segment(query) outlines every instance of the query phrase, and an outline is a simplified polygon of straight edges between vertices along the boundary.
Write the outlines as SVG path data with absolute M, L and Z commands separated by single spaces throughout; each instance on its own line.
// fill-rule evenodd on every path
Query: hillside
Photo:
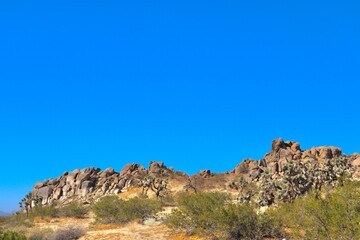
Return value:
M 102 170 L 92 167 L 65 173 L 58 177 L 36 183 L 33 189 L 22 200 L 22 211 L 10 217 L 1 219 L 0 225 L 7 229 L 29 236 L 36 236 L 40 239 L 60 240 L 69 238 L 70 234 L 77 234 L 70 238 L 86 240 L 105 239 L 230 239 L 276 239 L 286 237 L 293 239 L 320 239 L 324 236 L 335 236 L 328 239 L 337 239 L 344 234 L 346 239 L 356 239 L 360 234 L 359 188 L 360 164 L 360 154 L 344 155 L 339 147 L 325 146 L 302 150 L 299 143 L 276 138 L 271 145 L 271 150 L 258 160 L 245 159 L 231 170 L 223 173 L 214 173 L 210 170 L 203 170 L 191 176 L 168 167 L 162 162 L 150 162 L 148 169 L 136 163 L 128 164 L 119 172 L 111 168 Z M 66 234 L 67 238 L 60 238 L 61 234 Z
M 147 169 L 139 164 L 134 163 L 125 165 L 122 170 L 118 172 L 111 168 L 106 169 L 102 171 L 98 168 L 92 167 L 86 168 L 81 170 L 77 169 L 70 172 L 66 172 L 60 176 L 36 183 L 30 195 L 41 199 L 41 204 L 44 205 L 54 202 L 65 204 L 74 200 L 78 200 L 89 204 L 102 196 L 110 194 L 121 194 L 127 191 L 130 186 L 138 186 L 144 178 L 150 176 L 166 178 L 169 182 L 169 190 L 175 192 L 184 190 L 191 180 L 194 182 L 196 178 L 199 189 L 208 190 L 227 190 L 230 182 L 241 177 L 245 178 L 248 182 L 258 182 L 265 173 L 269 175 L 273 179 L 277 179 L 284 175 L 285 165 L 290 162 L 297 163 L 306 164 L 309 172 L 316 169 L 328 159 L 343 158 L 352 166 L 344 166 L 344 167 L 353 169 L 352 177 L 357 179 L 360 175 L 360 155 L 355 153 L 351 155 L 343 155 L 342 150 L 337 147 L 329 147 L 325 146 L 302 150 L 299 143 L 290 141 L 284 142 L 282 139 L 272 140 L 271 151 L 265 154 L 264 158 L 257 160 L 245 159 L 231 170 L 224 173 L 212 173 L 211 170 L 204 170 L 190 177 L 185 173 L 170 169 L 162 162 L 150 162 L 149 167 Z

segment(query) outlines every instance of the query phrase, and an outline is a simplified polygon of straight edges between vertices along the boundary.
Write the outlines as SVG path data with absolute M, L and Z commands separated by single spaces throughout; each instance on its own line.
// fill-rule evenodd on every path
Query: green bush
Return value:
M 279 208 L 279 212 L 282 212 L 282 219 L 284 227 L 289 228 L 293 238 L 302 239 L 357 239 L 360 235 L 360 182 L 354 182 L 352 183 L 348 183 L 341 187 L 337 187 L 330 193 L 319 195 L 314 193 L 296 200 L 293 204 L 285 204 Z
M 173 211 L 171 215 L 167 218 L 167 225 L 172 228 L 181 230 L 185 231 L 190 234 L 192 233 L 205 234 L 210 234 L 217 230 L 216 216 L 219 212 L 226 202 L 230 200 L 230 196 L 227 194 L 219 192 L 203 192 L 205 193 L 193 194 L 187 194 L 179 197 L 178 202 L 178 209 Z
M 11 231 L 0 231 L 0 240 L 26 240 L 26 237 L 23 235 L 22 234 Z
M 271 214 L 257 214 L 253 207 L 247 203 L 242 205 L 230 203 L 230 198 L 228 194 L 217 192 L 202 193 L 182 196 L 178 202 L 179 206 L 177 210 L 173 211 L 167 220 L 167 225 L 172 228 L 185 231 L 189 234 L 197 234 L 209 236 L 213 238 L 224 239 L 261 239 L 264 237 L 280 237 L 280 225 Z
M 84 218 L 85 216 L 88 212 L 88 208 L 77 202 L 73 202 L 69 204 L 58 209 L 58 211 L 57 215 L 60 217 L 71 217 L 80 218 Z
M 141 198 L 133 198 L 125 202 L 125 208 L 129 211 L 131 220 L 138 218 L 142 218 L 150 217 L 161 210 L 161 204 L 159 201 Z
M 103 198 L 93 206 L 93 211 L 95 215 L 96 222 L 101 223 L 107 223 L 120 224 L 129 222 L 138 218 L 145 218 L 152 215 L 161 210 L 161 203 L 155 200 L 146 199 L 142 198 L 133 198 L 127 201 L 122 200 L 115 196 L 107 196 Z
M 222 207 L 219 213 L 216 217 L 216 221 L 218 225 L 219 238 L 224 239 L 262 239 L 265 237 L 272 238 L 281 237 L 282 235 L 280 227 L 280 223 L 272 213 L 267 212 L 258 214 L 253 207 L 248 204 L 229 204 Z
M 38 205 L 31 209 L 29 216 L 30 218 L 39 217 L 43 218 L 47 217 L 51 217 L 51 218 L 59 216 L 58 215 L 58 211 L 59 213 L 58 207 L 57 209 L 55 205 L 48 205 L 44 206 Z

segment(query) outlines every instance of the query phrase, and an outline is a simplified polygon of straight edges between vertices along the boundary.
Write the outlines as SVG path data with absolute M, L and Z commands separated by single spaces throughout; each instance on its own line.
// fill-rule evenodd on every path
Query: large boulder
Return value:
M 207 170 L 203 170 L 199 171 L 198 175 L 201 177 L 206 178 L 211 176 L 211 172 L 208 168 Z
M 283 139 L 281 138 L 277 139 L 276 139 L 272 141 L 272 151 L 276 152 L 280 149 L 285 147 L 285 144 Z
M 44 187 L 38 189 L 37 194 L 37 196 L 43 199 L 45 199 L 49 198 L 52 192 L 53 192 L 52 188 L 48 186 L 44 186 Z
M 38 189 L 44 186 L 44 183 L 42 182 L 37 182 L 36 184 L 35 182 L 34 188 Z
M 142 166 L 140 164 L 136 164 L 135 163 L 131 164 L 128 164 L 124 166 L 120 173 L 120 176 L 129 175 L 142 175 L 147 173 L 146 169 Z
M 244 159 L 241 163 L 236 166 L 231 172 L 233 174 L 239 175 L 242 174 L 247 174 L 253 169 L 259 165 L 259 162 L 255 160 L 251 159 Z M 260 163 L 260 165 L 266 165 L 266 163 L 264 159 L 262 159 Z
M 50 185 L 56 185 L 59 181 L 59 180 L 55 178 L 51 178 L 51 180 L 50 178 L 47 184 Z
M 164 162 L 155 162 L 151 161 L 149 165 L 149 172 L 155 174 L 159 174 L 164 172 L 162 171 L 167 169 L 165 165 L 164 166 Z
M 115 172 L 113 168 L 107 168 L 102 172 L 100 173 L 100 177 L 103 178 L 109 177 L 110 176 L 114 174 Z
M 75 181 L 77 176 L 80 171 L 80 170 L 77 169 L 75 170 L 74 171 L 67 174 L 66 180 L 66 184 L 69 185 L 74 185 Z
M 360 157 L 357 158 L 351 162 L 352 166 L 357 168 L 360 167 Z

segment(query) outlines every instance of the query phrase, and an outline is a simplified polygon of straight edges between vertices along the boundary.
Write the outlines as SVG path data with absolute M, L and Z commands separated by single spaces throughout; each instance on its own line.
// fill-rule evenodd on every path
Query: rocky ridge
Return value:
M 125 165 L 121 171 L 117 173 L 113 168 L 108 168 L 102 171 L 98 168 L 90 167 L 81 170 L 77 169 L 71 172 L 66 172 L 57 178 L 53 178 L 40 182 L 36 183 L 31 192 L 32 196 L 38 197 L 43 205 L 51 203 L 55 201 L 63 204 L 69 202 L 76 200 L 80 200 L 86 203 L 90 203 L 104 195 L 113 194 L 120 194 L 127 191 L 130 186 L 137 186 L 139 182 L 147 176 L 159 176 L 166 177 L 170 182 L 176 178 L 181 178 L 185 185 L 189 176 L 184 173 L 178 172 L 166 167 L 163 162 L 150 162 L 148 169 L 136 163 Z M 305 163 L 309 163 L 314 166 L 318 163 L 324 162 L 326 159 L 330 159 L 338 157 L 345 157 L 351 164 L 354 169 L 353 178 L 360 178 L 360 155 L 356 153 L 351 155 L 343 155 L 342 150 L 337 147 L 314 147 L 308 150 L 301 150 L 299 143 L 290 141 L 284 142 L 282 138 L 272 141 L 272 149 L 260 160 L 245 159 L 230 172 L 216 174 L 218 180 L 220 175 L 223 182 L 214 182 L 215 176 L 210 170 L 203 170 L 194 176 L 199 177 L 204 182 L 213 182 L 212 188 L 218 185 L 225 186 L 228 180 L 235 179 L 241 176 L 245 178 L 249 181 L 259 181 L 260 177 L 265 171 L 273 177 L 283 174 L 285 164 L 290 161 L 297 161 Z
M 235 167 L 231 172 L 233 174 L 248 174 L 251 180 L 255 180 L 259 178 L 262 173 L 266 170 L 272 175 L 281 174 L 286 163 L 290 161 L 297 161 L 305 163 L 307 162 L 313 165 L 324 162 L 327 159 L 332 159 L 338 157 L 344 157 L 353 165 L 355 170 L 354 177 L 360 177 L 360 155 L 356 153 L 349 155 L 344 155 L 339 147 L 328 146 L 316 147 L 306 150 L 301 150 L 299 142 L 285 141 L 281 138 L 272 141 L 272 150 L 269 152 L 260 160 L 246 159 Z
M 73 200 L 80 199 L 86 202 L 90 202 L 104 195 L 111 194 L 118 194 L 127 190 L 129 186 L 134 185 L 136 182 L 149 175 L 157 175 L 161 174 L 168 175 L 171 171 L 165 166 L 163 162 L 150 162 L 149 169 L 145 169 L 143 166 L 134 163 L 125 165 L 121 171 L 117 172 L 112 168 L 108 168 L 102 171 L 98 168 L 91 167 L 80 170 L 81 169 L 76 169 L 71 172 L 65 172 L 57 178 L 52 178 L 35 184 L 31 194 L 41 199 L 41 204 L 44 205 L 55 201 L 65 203 Z

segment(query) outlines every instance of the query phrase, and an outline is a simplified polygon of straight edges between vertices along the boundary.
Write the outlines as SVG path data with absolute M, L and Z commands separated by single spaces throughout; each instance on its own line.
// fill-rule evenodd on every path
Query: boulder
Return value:
M 296 142 L 294 142 L 291 146 L 291 150 L 294 152 L 301 151 L 300 144 Z
M 150 172 L 154 174 L 159 174 L 163 171 L 162 170 L 166 169 L 166 168 L 163 162 L 153 162 L 151 161 L 149 165 L 149 172 Z
M 258 161 L 250 159 L 244 159 L 241 163 L 236 166 L 235 169 L 230 172 L 233 174 L 239 175 L 241 174 L 245 174 L 249 173 L 250 170 L 258 166 Z M 264 162 L 263 164 L 267 165 L 266 164 L 265 160 L 263 160 Z
M 61 198 L 59 197 L 61 197 L 63 192 L 62 189 L 63 188 L 57 188 L 53 194 L 53 199 L 57 200 Z
M 288 160 L 292 159 L 293 155 L 293 152 L 289 149 L 279 149 L 279 158 L 281 158 L 290 159 Z
M 145 168 L 139 164 L 138 164 L 132 163 L 134 164 L 129 164 L 125 165 L 123 169 L 121 170 L 120 174 L 121 176 L 126 175 L 134 175 L 138 176 L 144 174 L 148 173 L 147 172 Z
M 285 144 L 282 138 L 278 138 L 280 139 L 273 140 L 272 143 L 272 151 L 276 152 L 280 149 L 285 147 Z
M 105 178 L 110 176 L 114 174 L 115 172 L 113 168 L 108 168 L 106 169 L 102 172 L 100 174 L 100 178 Z
M 93 183 L 95 182 L 89 181 L 84 181 L 83 183 L 82 181 L 81 189 L 81 193 L 82 197 L 84 197 L 89 194 L 89 193 L 93 191 L 93 188 L 95 184 Z
M 133 164 L 135 163 L 131 164 L 126 164 L 121 171 L 120 174 L 121 175 L 131 174 L 137 167 L 137 164 Z
M 198 175 L 201 177 L 206 178 L 211 176 L 211 171 L 209 170 L 203 170 L 199 171 Z
M 359 168 L 360 166 L 360 157 L 357 158 L 353 161 L 351 162 L 352 166 L 357 167 Z
M 278 173 L 279 170 L 279 166 L 277 162 L 273 162 L 268 165 L 269 174 L 272 175 L 276 173 Z
M 52 178 L 50 180 L 49 178 L 48 185 L 55 185 L 60 181 L 58 179 Z
M 263 171 L 263 170 L 259 168 L 254 168 L 256 169 L 252 169 L 249 174 L 249 177 L 253 180 L 258 179 Z
M 34 188 L 38 189 L 44 186 L 44 183 L 42 182 L 37 182 L 36 184 L 35 182 Z
M 66 184 L 69 185 L 74 185 L 76 177 L 77 177 L 79 171 L 75 170 L 75 171 L 68 173 L 68 175 L 66 177 Z
M 332 152 L 330 148 L 324 147 L 322 148 L 320 148 L 319 151 L 319 158 L 322 159 L 329 159 L 333 158 Z
M 84 181 L 83 183 L 82 181 L 81 189 L 88 189 L 92 187 L 94 187 L 95 183 L 91 181 Z
M 51 193 L 53 192 L 52 188 L 48 186 L 44 186 L 44 187 L 38 189 L 37 194 L 37 196 L 43 198 L 41 199 L 46 199 L 50 197 Z
M 338 157 L 342 156 L 342 149 L 337 147 L 330 147 L 332 152 L 333 157 Z
M 267 167 L 266 160 L 265 159 L 261 159 L 259 162 L 259 166 L 261 167 L 265 167 L 263 168 Z
M 78 181 L 81 185 L 81 182 L 85 181 L 89 179 L 90 179 L 90 177 L 92 173 L 93 172 L 89 172 L 83 171 L 85 172 L 80 172 L 77 177 L 76 180 L 77 183 Z

